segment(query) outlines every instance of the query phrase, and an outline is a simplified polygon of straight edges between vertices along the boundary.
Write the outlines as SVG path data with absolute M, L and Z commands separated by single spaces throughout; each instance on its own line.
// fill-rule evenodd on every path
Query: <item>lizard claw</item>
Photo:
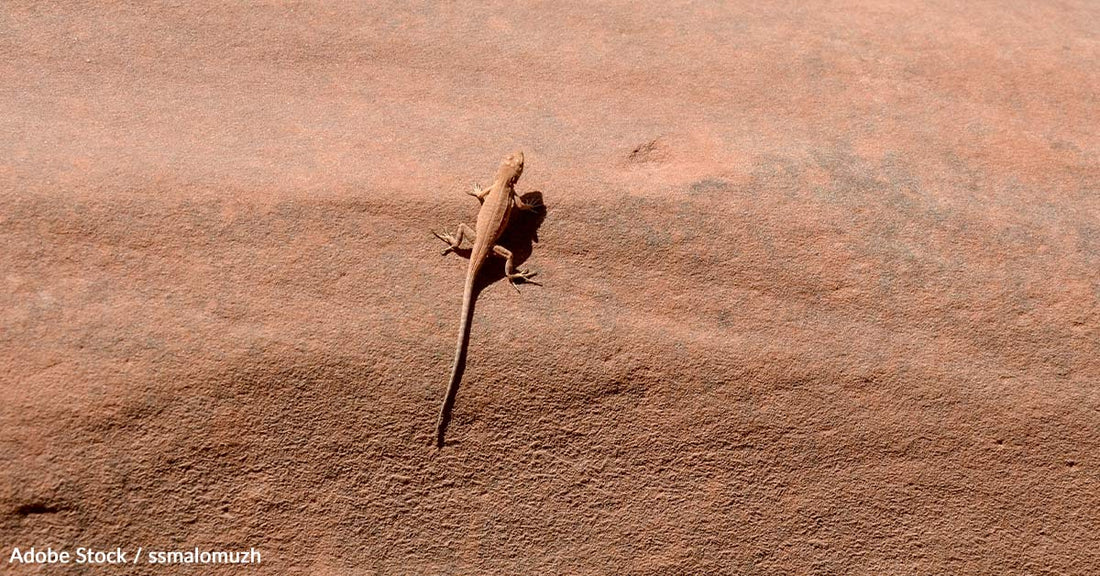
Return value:
M 530 279 L 537 275 L 537 272 L 532 272 L 526 269 L 521 269 L 512 274 L 507 276 L 510 284 L 519 292 L 517 280 L 522 280 L 523 283 L 529 283 L 539 285 L 538 283 Z
M 440 254 L 445 255 L 455 250 L 455 237 L 449 233 L 439 233 L 433 230 L 432 232 L 435 236 L 449 245 L 448 248 L 444 249 Z

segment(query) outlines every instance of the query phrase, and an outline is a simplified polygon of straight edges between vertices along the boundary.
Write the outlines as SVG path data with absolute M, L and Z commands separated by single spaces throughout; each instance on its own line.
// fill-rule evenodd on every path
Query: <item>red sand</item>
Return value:
M 75 567 L 8 565 L 11 548 L 260 549 L 260 567 L 130 567 L 131 574 L 1091 574 L 1100 566 L 1100 7 L 1094 2 L 629 3 L 272 3 L 233 8 L 215 2 L 41 3 L 8 0 L 0 8 L 0 563 L 15 573 L 76 574 Z M 428 231 L 473 222 L 477 202 L 461 193 L 477 180 L 486 185 L 501 157 L 517 147 L 528 157 L 519 192 L 540 191 L 549 210 L 526 264 L 544 284 L 516 294 L 497 275 L 478 300 L 469 360 L 445 450 L 430 446 L 454 345 L 465 260 L 437 255 L 441 245 Z

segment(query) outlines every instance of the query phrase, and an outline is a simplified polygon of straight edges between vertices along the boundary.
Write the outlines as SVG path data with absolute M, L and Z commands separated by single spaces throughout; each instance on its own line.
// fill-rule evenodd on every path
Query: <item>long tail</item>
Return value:
M 447 393 L 438 418 L 436 436 L 437 448 L 443 448 L 445 432 L 450 420 L 457 393 L 465 367 L 467 351 L 474 308 L 473 293 L 475 278 L 477 274 L 477 266 L 471 265 L 468 271 L 464 291 L 458 340 Z

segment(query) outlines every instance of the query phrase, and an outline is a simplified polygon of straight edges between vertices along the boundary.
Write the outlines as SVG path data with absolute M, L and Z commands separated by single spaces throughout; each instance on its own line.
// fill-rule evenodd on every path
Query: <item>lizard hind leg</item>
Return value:
M 448 248 L 444 249 L 441 254 L 445 255 L 450 252 L 454 251 L 460 247 L 464 239 L 468 239 L 473 243 L 476 237 L 476 232 L 464 223 L 460 223 L 454 235 L 446 232 L 440 233 L 433 231 L 435 236 L 449 245 Z
M 520 290 L 516 284 L 516 280 L 521 280 L 525 283 L 538 284 L 530 279 L 538 273 L 522 269 L 516 270 L 514 264 L 513 256 L 512 252 L 499 245 L 493 245 L 493 253 L 506 259 L 505 266 L 505 275 L 513 287 L 518 291 Z

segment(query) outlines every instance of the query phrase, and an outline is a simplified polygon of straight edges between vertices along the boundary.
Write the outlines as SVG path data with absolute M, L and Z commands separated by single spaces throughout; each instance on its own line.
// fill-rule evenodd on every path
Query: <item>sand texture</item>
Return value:
M 1100 8 L 1096 1 L 852 2 L 35 2 L 4 0 L 0 16 L 0 572 L 18 574 L 389 574 L 1096 575 L 1100 560 Z M 479 204 L 463 193 L 476 182 L 488 186 L 500 160 L 514 149 L 527 156 L 518 192 L 540 197 L 547 209 L 507 242 L 543 284 L 513 291 L 492 259 L 477 302 L 468 363 L 444 450 L 433 447 L 435 421 L 452 359 L 466 262 L 430 234 L 474 222 Z M 101 567 L 8 565 L 15 546 L 47 548 L 260 549 L 261 566 Z

